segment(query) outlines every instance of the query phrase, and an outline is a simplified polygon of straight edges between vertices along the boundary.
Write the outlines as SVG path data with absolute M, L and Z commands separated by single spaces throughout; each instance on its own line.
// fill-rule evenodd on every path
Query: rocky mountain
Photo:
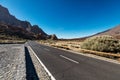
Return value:
M 23 28 L 19 27 L 14 27 L 10 25 L 0 24 L 0 39 L 4 39 L 2 40 L 7 39 L 36 39 L 36 38 L 33 33 L 31 33 L 27 31 Z
M 109 35 L 114 37 L 118 39 L 120 39 L 120 25 L 117 26 L 112 28 L 108 30 L 95 34 L 94 36 L 99 35 Z
M 50 35 L 49 38 L 53 40 L 57 40 L 58 39 L 56 35 L 54 34 L 52 35 Z
M 11 36 L 15 36 L 13 35 L 20 37 L 20 38 L 31 39 L 51 39 L 51 35 L 46 34 L 41 28 L 40 29 L 38 25 L 31 25 L 30 22 L 26 21 L 22 21 L 18 19 L 14 16 L 9 13 L 8 9 L 0 5 L 0 34 L 10 35 Z

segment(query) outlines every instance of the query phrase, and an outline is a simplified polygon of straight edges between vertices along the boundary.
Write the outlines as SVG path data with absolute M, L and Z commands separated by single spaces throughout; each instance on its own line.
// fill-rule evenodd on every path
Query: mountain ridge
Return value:
M 92 35 L 79 38 L 67 39 L 59 39 L 62 40 L 74 40 L 72 41 L 76 40 L 83 41 L 88 38 L 95 36 L 108 35 L 113 37 L 117 39 L 120 39 L 120 24 L 112 28 L 108 29 L 104 31 L 102 31 Z
M 113 36 L 115 38 L 120 39 L 120 25 L 118 25 L 114 27 L 104 31 L 98 33 L 94 35 L 91 36 L 93 36 L 106 35 Z
M 0 6 L 0 25 L 1 23 L 0 27 L 1 26 L 5 25 L 9 27 L 9 29 L 14 28 L 18 29 L 17 28 L 19 29 L 22 28 L 23 32 L 21 30 L 22 33 L 29 33 L 27 35 L 25 34 L 27 36 L 28 35 L 29 36 L 33 36 L 33 39 L 51 39 L 51 36 L 50 38 L 51 35 L 49 35 L 42 30 L 38 25 L 31 25 L 31 23 L 27 21 L 23 21 L 18 19 L 14 16 L 10 14 L 9 10 L 1 5 Z M 8 31 L 12 31 L 13 34 L 15 32 L 12 30 L 8 30 Z M 8 35 L 10 34 L 6 33 L 4 33 Z M 28 38 L 26 39 L 30 39 L 32 38 Z M 5 32 L 0 32 L 3 33 Z M 7 30 L 7 28 L 5 29 Z

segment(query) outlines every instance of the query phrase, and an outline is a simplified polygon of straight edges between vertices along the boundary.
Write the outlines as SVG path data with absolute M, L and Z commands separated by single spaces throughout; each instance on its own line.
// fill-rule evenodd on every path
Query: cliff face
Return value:
M 31 22 L 26 21 L 22 21 L 18 19 L 14 16 L 9 13 L 8 9 L 0 5 L 0 23 L 0 29 L 4 29 L 2 28 L 1 27 L 3 27 L 3 25 L 8 27 L 4 30 L 0 30 L 5 32 L 0 32 L 1 33 L 3 34 L 4 33 L 8 35 L 11 34 L 11 33 L 15 35 L 16 31 L 14 31 L 17 30 L 18 31 L 20 31 L 16 33 L 22 33 L 23 36 L 26 36 L 26 37 L 22 37 L 25 38 L 27 37 L 29 39 L 29 36 L 31 40 L 31 38 L 38 39 L 48 39 L 50 35 L 46 34 L 41 28 L 38 27 L 40 26 L 34 25 L 33 26 L 29 23 Z M 12 28 L 16 29 L 15 30 L 11 30 L 13 29 Z M 6 32 L 5 30 L 8 30 L 7 31 L 9 32 Z
M 16 27 L 20 26 L 25 27 L 22 25 L 22 21 L 21 21 L 17 19 L 9 13 L 8 9 L 3 7 L 0 5 L 0 23 L 8 25 L 16 26 Z

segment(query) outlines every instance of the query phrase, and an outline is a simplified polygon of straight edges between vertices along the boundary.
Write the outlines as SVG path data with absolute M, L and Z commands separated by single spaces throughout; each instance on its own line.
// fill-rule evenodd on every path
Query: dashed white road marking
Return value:
M 49 49 L 45 48 L 44 49 L 44 50 L 49 51 L 51 51 Z
M 67 57 L 62 55 L 59 56 L 68 60 L 77 64 L 79 64 L 79 62 Z

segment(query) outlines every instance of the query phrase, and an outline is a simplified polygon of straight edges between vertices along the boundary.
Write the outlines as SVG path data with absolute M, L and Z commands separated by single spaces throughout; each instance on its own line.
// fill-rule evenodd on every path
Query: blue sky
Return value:
M 43 29 L 46 33 L 51 34 L 55 34 L 60 38 L 75 38 L 82 37 L 94 34 L 108 29 L 120 24 L 120 0 L 0 0 L 0 4 L 8 8 L 11 14 L 12 14 L 21 20 L 26 20 L 30 22 L 31 22 L 32 26 L 34 24 L 40 25 L 38 26 Z

